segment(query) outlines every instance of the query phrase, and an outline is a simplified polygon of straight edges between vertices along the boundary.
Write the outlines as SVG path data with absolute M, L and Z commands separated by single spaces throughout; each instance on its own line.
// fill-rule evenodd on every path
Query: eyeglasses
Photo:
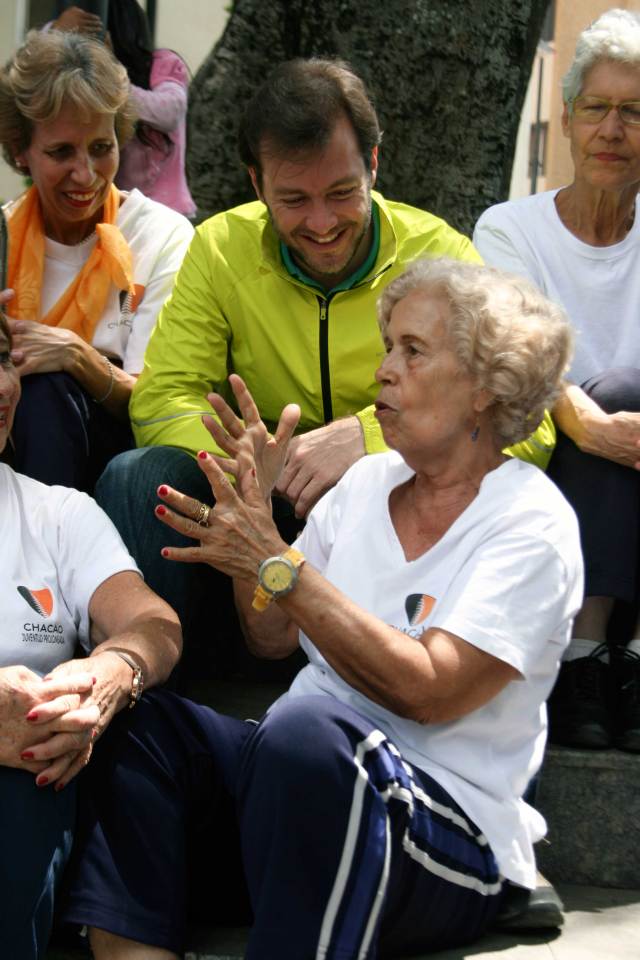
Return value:
M 603 121 L 612 109 L 616 110 L 621 121 L 626 125 L 640 125 L 640 100 L 634 100 L 616 104 L 606 99 L 590 96 L 580 96 L 569 100 L 573 115 L 578 119 L 588 124 L 597 124 Z

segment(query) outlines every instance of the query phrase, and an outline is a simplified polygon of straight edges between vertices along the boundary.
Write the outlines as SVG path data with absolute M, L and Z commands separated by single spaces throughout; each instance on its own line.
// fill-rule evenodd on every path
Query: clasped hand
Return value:
M 70 674 L 51 675 L 43 679 L 25 666 L 12 666 L 0 670 L 0 764 L 25 770 L 36 774 L 38 786 L 55 783 L 63 787 L 87 761 L 90 754 L 93 731 L 100 718 L 99 709 L 92 699 L 94 678 L 86 668 Z
M 218 394 L 209 394 L 208 399 L 221 421 L 205 415 L 203 422 L 218 445 L 228 454 L 228 458 L 200 451 L 197 462 L 210 483 L 215 505 L 209 513 L 206 527 L 199 524 L 202 503 L 165 485 L 158 487 L 158 495 L 165 503 L 156 507 L 156 516 L 165 524 L 183 535 L 200 541 L 198 546 L 179 548 L 166 546 L 162 552 L 164 558 L 186 562 L 204 562 L 233 577 L 255 581 L 259 565 L 266 557 L 280 553 L 287 548 L 272 519 L 270 505 L 271 492 L 282 470 L 288 446 L 300 416 L 299 406 L 291 404 L 284 407 L 274 436 L 270 435 L 244 382 L 238 375 L 232 374 L 229 381 L 242 415 L 241 420 Z M 225 475 L 230 474 L 235 480 L 235 488 Z

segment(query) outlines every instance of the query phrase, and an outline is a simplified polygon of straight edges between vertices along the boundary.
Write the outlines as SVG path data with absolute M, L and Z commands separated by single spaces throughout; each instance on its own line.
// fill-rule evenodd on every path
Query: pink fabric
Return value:
M 195 214 L 196 208 L 187 185 L 185 172 L 186 119 L 189 76 L 186 66 L 180 57 L 170 49 L 154 50 L 150 81 L 151 89 L 147 90 L 131 85 L 132 95 L 139 118 L 169 136 L 174 146 L 167 155 L 166 146 L 159 141 L 158 146 L 146 146 L 136 137 L 123 147 L 116 185 L 123 190 L 137 188 L 147 196 L 187 216 Z

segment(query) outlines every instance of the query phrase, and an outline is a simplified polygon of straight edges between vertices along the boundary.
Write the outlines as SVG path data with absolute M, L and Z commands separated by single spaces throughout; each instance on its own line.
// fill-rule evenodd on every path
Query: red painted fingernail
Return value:
M 54 789 L 56 792 L 60 792 L 67 785 L 64 783 L 59 782 L 55 785 Z
M 161 551 L 161 555 L 166 558 L 170 557 L 169 556 L 169 552 L 168 548 L 163 548 Z
M 95 739 L 97 736 L 98 732 L 96 728 L 95 727 L 92 731 L 91 736 L 92 739 Z
M 21 753 L 21 759 L 26 760 L 30 760 L 34 759 L 34 755 L 33 752 L 29 751 L 25 751 Z
M 92 683 L 95 685 L 97 683 L 97 679 L 94 675 L 92 678 Z
M 31 712 L 27 715 L 26 719 L 31 722 L 36 721 L 38 718 L 39 714 L 36 712 Z
M 206 451 L 199 451 L 198 454 L 198 458 L 202 460 L 206 460 L 208 455 Z
M 36 780 L 36 785 L 40 787 L 45 785 L 49 783 L 49 778 L 43 775 L 40 775 Z
M 169 491 L 167 486 L 165 485 L 161 485 L 158 489 L 158 494 L 161 496 L 165 496 L 167 495 Z
M 167 514 L 167 512 L 166 508 L 162 505 L 158 505 L 156 508 L 156 514 L 159 516 L 163 516 Z

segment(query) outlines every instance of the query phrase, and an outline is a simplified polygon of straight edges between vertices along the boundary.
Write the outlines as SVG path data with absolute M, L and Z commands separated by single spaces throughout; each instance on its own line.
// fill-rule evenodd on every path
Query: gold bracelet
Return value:
M 104 403 L 110 396 L 113 390 L 115 381 L 113 365 L 107 356 L 102 355 L 103 358 L 107 365 L 110 378 L 108 387 L 106 393 L 100 398 L 93 398 L 94 402 L 98 404 Z

